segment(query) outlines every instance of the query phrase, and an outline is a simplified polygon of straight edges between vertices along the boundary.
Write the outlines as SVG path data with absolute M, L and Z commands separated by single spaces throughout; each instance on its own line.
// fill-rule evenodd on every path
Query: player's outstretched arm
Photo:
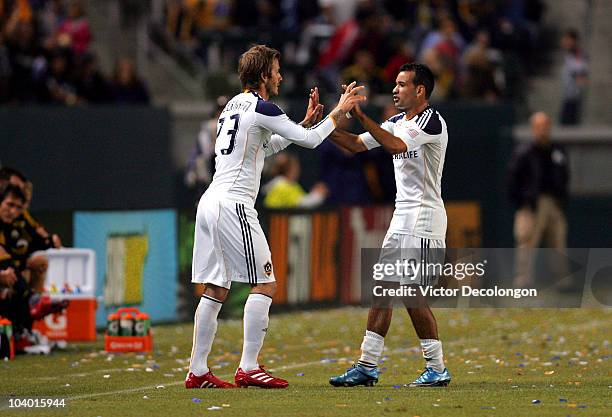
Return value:
M 329 138 L 333 143 L 342 148 L 352 153 L 356 153 L 361 152 L 369 150 L 359 137 L 359 136 L 341 129 L 336 129 L 331 134 Z
M 258 124 L 289 141 L 304 147 L 310 148 L 314 148 L 320 144 L 336 127 L 339 120 L 357 104 L 366 100 L 365 96 L 358 95 L 365 88 L 362 86 L 355 86 L 355 81 L 348 86 L 346 90 L 341 96 L 337 105 L 326 118 L 316 125 L 309 129 L 303 127 L 290 120 L 284 112 L 273 103 L 262 101 L 257 105 L 256 111 Z
M 398 154 L 407 152 L 407 146 L 405 142 L 387 131 L 366 115 L 360 107 L 356 105 L 351 113 L 360 123 L 374 138 L 386 150 L 392 154 Z

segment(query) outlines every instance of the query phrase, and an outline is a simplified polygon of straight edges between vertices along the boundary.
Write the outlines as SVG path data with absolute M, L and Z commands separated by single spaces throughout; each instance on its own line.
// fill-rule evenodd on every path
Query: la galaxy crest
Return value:
M 272 273 L 273 267 L 272 268 L 272 263 L 269 261 L 268 260 L 264 266 L 264 270 L 265 274 L 269 277 Z

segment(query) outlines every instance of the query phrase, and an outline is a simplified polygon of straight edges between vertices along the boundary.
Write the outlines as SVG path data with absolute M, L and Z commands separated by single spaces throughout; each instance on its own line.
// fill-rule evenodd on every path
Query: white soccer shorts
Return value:
M 398 260 L 403 265 L 408 263 L 411 267 L 401 269 L 401 274 L 393 275 L 385 275 L 381 281 L 398 282 L 402 285 L 410 285 L 431 286 L 435 285 L 440 277 L 444 265 L 445 253 L 445 240 L 428 239 L 406 234 L 401 234 L 388 232 L 385 237 L 379 258 L 379 263 L 395 265 Z
M 257 217 L 257 213 L 255 209 L 246 205 L 226 200 L 218 200 L 213 197 L 207 197 L 201 199 L 197 209 L 192 267 L 192 282 L 197 283 L 212 284 L 229 289 L 232 281 L 248 283 L 253 285 L 275 282 L 270 250 L 266 239 Z

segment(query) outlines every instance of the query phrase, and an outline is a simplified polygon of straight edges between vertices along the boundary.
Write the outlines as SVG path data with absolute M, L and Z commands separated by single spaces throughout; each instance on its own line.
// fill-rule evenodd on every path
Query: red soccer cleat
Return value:
M 287 381 L 283 379 L 274 377 L 264 370 L 264 366 L 260 366 L 260 368 L 246 372 L 239 368 L 238 369 L 235 376 L 235 382 L 238 387 L 245 388 L 249 386 L 255 386 L 263 388 L 285 388 L 289 385 Z
M 201 376 L 196 376 L 190 371 L 185 381 L 185 387 L 189 389 L 196 388 L 236 388 L 236 386 L 228 382 L 222 380 L 213 375 L 211 371 Z

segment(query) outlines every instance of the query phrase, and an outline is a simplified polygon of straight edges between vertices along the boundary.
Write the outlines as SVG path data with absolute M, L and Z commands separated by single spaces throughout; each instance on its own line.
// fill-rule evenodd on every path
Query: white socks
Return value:
M 361 347 L 362 354 L 358 362 L 360 365 L 371 368 L 377 367 L 383 351 L 384 345 L 384 337 L 374 332 L 365 330 L 366 332 Z
M 269 320 L 269 309 L 272 302 L 272 298 L 262 294 L 250 294 L 245 304 L 243 321 L 244 325 L 244 340 L 242 356 L 239 367 L 244 371 L 254 370 L 259 368 L 257 360 L 260 351 L 267 331 Z
M 442 344 L 439 340 L 433 339 L 420 339 L 421 346 L 422 348 L 423 356 L 427 363 L 427 366 L 431 368 L 437 372 L 443 372 L 445 368 L 443 359 L 443 355 Z
M 217 317 L 223 303 L 219 301 L 207 296 L 202 296 L 194 316 L 194 324 L 193 343 L 189 370 L 196 376 L 200 376 L 208 372 L 207 359 L 210 352 L 217 328 Z

